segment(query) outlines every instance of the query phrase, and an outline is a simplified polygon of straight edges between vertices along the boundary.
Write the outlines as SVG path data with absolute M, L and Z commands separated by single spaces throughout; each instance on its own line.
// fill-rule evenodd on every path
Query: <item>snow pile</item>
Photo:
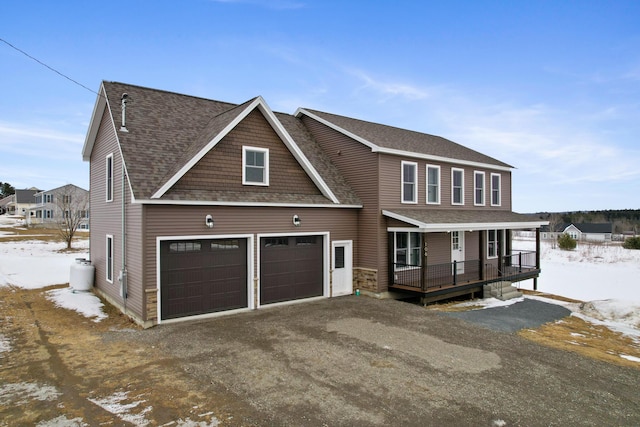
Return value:
M 88 318 L 93 318 L 93 322 L 98 322 L 106 318 L 107 316 L 102 310 L 103 304 L 97 296 L 90 292 L 77 292 L 70 288 L 63 288 L 52 290 L 47 292 L 47 299 L 53 302 L 58 307 L 76 311 Z

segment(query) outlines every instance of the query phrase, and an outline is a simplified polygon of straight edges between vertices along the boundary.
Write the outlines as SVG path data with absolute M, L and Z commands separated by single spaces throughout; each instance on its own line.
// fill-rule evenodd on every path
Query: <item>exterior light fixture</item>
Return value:
M 293 215 L 293 219 L 292 220 L 293 224 L 295 227 L 299 227 L 301 225 L 301 221 L 298 215 Z
M 211 215 L 206 215 L 205 220 L 205 225 L 209 228 L 213 228 L 214 224 L 214 221 Z

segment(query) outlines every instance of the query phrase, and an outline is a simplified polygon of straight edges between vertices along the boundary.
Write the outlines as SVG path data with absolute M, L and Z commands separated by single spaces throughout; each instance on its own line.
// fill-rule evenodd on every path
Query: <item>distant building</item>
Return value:
M 600 242 L 611 242 L 612 238 L 612 233 L 613 227 L 612 223 L 561 223 L 551 229 L 551 225 L 546 225 L 541 227 L 541 238 L 547 240 L 556 240 L 561 234 L 567 234 L 577 241 Z
M 50 226 L 58 224 L 65 218 L 71 215 L 79 219 L 79 224 L 78 229 L 89 230 L 89 193 L 88 191 L 73 184 L 68 184 L 57 188 L 45 191 L 41 191 L 35 194 L 35 204 L 28 209 L 28 213 L 25 217 L 27 225 L 37 225 Z
M 29 189 L 22 189 L 16 190 L 14 195 L 9 196 L 10 200 L 5 205 L 6 212 L 12 215 L 18 215 L 27 216 L 29 209 L 35 205 L 35 194 L 39 192 L 40 190 L 36 188 L 31 188 Z M 7 199 L 6 197 L 3 201 Z

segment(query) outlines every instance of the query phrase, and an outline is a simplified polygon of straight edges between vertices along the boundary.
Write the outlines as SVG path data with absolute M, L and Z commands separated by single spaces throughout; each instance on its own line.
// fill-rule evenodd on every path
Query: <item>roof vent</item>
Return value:
M 124 132 L 128 132 L 128 130 L 126 127 L 126 106 L 128 95 L 127 93 L 123 93 L 121 99 L 122 119 L 122 124 L 120 130 L 120 131 Z

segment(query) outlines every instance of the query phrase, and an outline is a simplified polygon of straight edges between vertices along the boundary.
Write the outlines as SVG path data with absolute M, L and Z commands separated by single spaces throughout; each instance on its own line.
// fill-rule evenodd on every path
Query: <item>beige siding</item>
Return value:
M 306 233 L 311 234 L 329 232 L 331 241 L 338 240 L 354 240 L 354 249 L 357 245 L 357 209 L 331 208 L 279 208 L 257 207 L 221 207 L 149 205 L 145 207 L 144 222 L 145 231 L 144 244 L 144 273 L 146 289 L 157 289 L 156 245 L 157 237 L 182 236 L 199 236 L 205 238 L 223 235 L 252 234 L 277 233 Z M 205 217 L 208 213 L 213 216 L 214 226 L 211 230 L 205 226 Z M 298 215 L 301 221 L 301 227 L 295 227 L 292 222 L 293 215 Z M 254 272 L 258 265 L 254 265 Z
M 302 120 L 313 136 L 361 199 L 363 207 L 358 214 L 358 237 L 357 254 L 354 258 L 354 267 L 359 267 L 375 269 L 379 269 L 379 256 L 383 256 L 386 264 L 386 237 L 380 236 L 381 230 L 385 230 L 384 221 L 381 217 L 380 206 L 378 198 L 378 155 L 362 144 L 349 138 L 338 132 L 310 118 L 303 116 Z M 378 277 L 387 276 L 383 271 Z
M 167 195 L 178 194 L 185 190 L 203 190 L 245 192 L 278 193 L 316 195 L 321 193 L 264 117 L 258 110 L 254 110 L 177 182 L 170 190 Z M 269 150 L 269 186 L 242 185 L 242 154 L 243 146 L 262 148 Z

